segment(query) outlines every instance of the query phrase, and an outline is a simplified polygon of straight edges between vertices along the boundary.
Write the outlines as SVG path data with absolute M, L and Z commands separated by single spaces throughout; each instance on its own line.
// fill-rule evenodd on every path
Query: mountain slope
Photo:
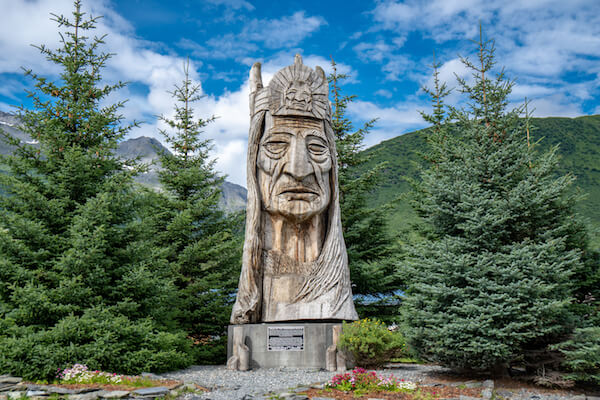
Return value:
M 533 118 L 532 123 L 531 138 L 540 151 L 546 151 L 553 146 L 559 146 L 558 152 L 561 157 L 558 174 L 573 173 L 577 178 L 575 183 L 576 189 L 587 195 L 579 204 L 578 209 L 594 230 L 600 228 L 600 114 L 575 118 Z M 405 134 L 383 142 L 364 151 L 370 159 L 363 168 L 368 168 L 382 162 L 386 162 L 382 186 L 373 194 L 372 205 L 377 206 L 388 203 L 409 190 L 410 186 L 406 178 L 418 178 L 418 167 L 423 161 L 418 153 L 427 151 L 426 137 L 427 129 Z M 416 220 L 407 199 L 401 198 L 390 217 L 390 226 L 398 232 Z M 600 243 L 596 234 L 596 243 Z
M 120 142 L 115 154 L 123 159 L 137 159 L 141 163 L 148 164 L 148 171 L 135 177 L 136 182 L 156 189 L 160 189 L 160 184 L 158 178 L 158 170 L 161 168 L 158 160 L 158 152 L 164 151 L 169 152 L 158 140 L 148 137 L 143 136 Z M 245 209 L 246 197 L 246 189 L 241 186 L 225 181 L 222 187 L 222 197 L 220 203 L 223 208 L 229 211 L 236 211 Z M 16 116 L 6 113 L 0 111 L 0 128 L 14 137 L 18 138 L 21 142 L 36 143 L 31 138 L 19 129 L 20 122 Z M 11 154 L 14 148 L 10 146 L 0 139 L 0 154 Z

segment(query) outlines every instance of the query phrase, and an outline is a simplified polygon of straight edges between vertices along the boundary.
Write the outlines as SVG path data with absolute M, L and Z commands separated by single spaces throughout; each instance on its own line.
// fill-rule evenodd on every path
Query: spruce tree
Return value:
M 176 277 L 176 283 L 181 292 L 183 303 L 177 321 L 199 345 L 197 362 L 213 363 L 224 361 L 226 332 L 237 282 L 241 257 L 241 244 L 242 220 L 240 214 L 226 214 L 219 207 L 223 178 L 214 169 L 215 160 L 210 160 L 211 141 L 202 137 L 203 128 L 214 119 L 194 118 L 193 106 L 201 97 L 201 86 L 193 83 L 189 75 L 189 60 L 184 66 L 184 80 L 170 93 L 175 101 L 173 118 L 159 117 L 169 128 L 160 132 L 174 152 L 161 152 L 160 157 L 162 168 L 158 175 L 164 191 L 156 210 L 157 246 L 166 245 L 167 259 Z
M 5 133 L 3 138 L 16 147 L 15 153 L 0 160 L 6 167 L 6 173 L 0 175 L 0 371 L 30 378 L 53 379 L 57 369 L 78 362 L 95 369 L 109 368 L 116 372 L 136 373 L 146 370 L 164 370 L 185 366 L 191 361 L 189 343 L 183 332 L 174 331 L 172 304 L 177 304 L 178 295 L 161 252 L 152 247 L 151 233 L 144 223 L 144 210 L 147 198 L 133 188 L 131 173 L 113 153 L 119 141 L 132 126 L 123 124 L 118 112 L 124 102 L 105 105 L 107 97 L 125 84 L 103 84 L 101 73 L 111 55 L 100 50 L 104 43 L 102 37 L 87 38 L 86 33 L 94 29 L 98 18 L 88 17 L 81 10 L 81 1 L 75 0 L 72 18 L 55 15 L 53 19 L 62 31 L 59 49 L 53 50 L 43 45 L 37 47 L 50 63 L 60 68 L 60 77 L 54 81 L 27 69 L 24 73 L 33 79 L 36 88 L 29 95 L 33 102 L 33 109 L 19 108 L 22 128 L 38 145 L 22 143 Z
M 343 232 L 348 254 L 353 294 L 361 296 L 356 303 L 358 313 L 362 317 L 374 316 L 387 321 L 395 315 L 396 293 L 402 285 L 395 266 L 394 249 L 394 241 L 388 230 L 386 207 L 373 208 L 368 205 L 367 198 L 378 186 L 383 165 L 378 165 L 372 168 L 364 168 L 368 159 L 362 152 L 364 139 L 377 120 L 368 121 L 362 128 L 354 130 L 352 122 L 346 115 L 347 106 L 355 99 L 354 95 L 343 95 L 340 83 L 348 76 L 337 72 L 336 63 L 332 60 L 332 72 L 328 78 L 331 90 L 333 111 L 332 125 L 336 140 L 340 202 Z
M 468 97 L 465 108 L 444 107 L 443 100 L 448 91 L 439 81 L 436 67 L 433 93 L 434 113 L 427 119 L 435 125 L 429 138 L 428 167 L 421 172 L 421 181 L 415 194 L 415 207 L 428 228 L 422 241 L 411 246 L 403 270 L 410 285 L 402 308 L 409 342 L 422 358 L 455 368 L 484 370 L 502 374 L 511 362 L 525 362 L 532 366 L 541 361 L 530 355 L 542 353 L 550 344 L 559 342 L 571 329 L 576 320 L 571 305 L 574 289 L 570 279 L 583 268 L 578 238 L 583 228 L 575 219 L 574 206 L 575 198 L 569 190 L 574 176 L 556 176 L 557 159 L 556 149 L 540 155 L 527 139 L 528 115 L 520 119 L 525 107 L 508 110 L 508 97 L 515 82 L 506 79 L 502 70 L 495 75 L 494 44 L 479 37 L 477 62 L 462 58 L 464 65 L 473 72 L 471 81 L 459 79 L 459 91 Z

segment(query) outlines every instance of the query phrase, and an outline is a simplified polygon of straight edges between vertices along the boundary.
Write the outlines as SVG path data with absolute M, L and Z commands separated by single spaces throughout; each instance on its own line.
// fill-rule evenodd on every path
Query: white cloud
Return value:
M 306 16 L 304 11 L 297 11 L 294 14 L 277 19 L 263 20 L 251 20 L 245 27 L 240 36 L 243 38 L 256 42 L 263 42 L 267 47 L 272 48 L 292 47 L 298 44 L 305 38 L 327 23 L 321 16 Z
M 409 101 L 397 104 L 391 107 L 383 107 L 371 102 L 358 100 L 349 104 L 348 109 L 348 114 L 352 119 L 358 123 L 369 121 L 373 119 L 378 119 L 374 127 L 369 135 L 365 139 L 365 147 L 369 147 L 378 143 L 383 140 L 387 140 L 407 132 L 424 127 L 426 125 L 421 116 L 418 110 L 426 108 L 426 105 L 417 101 Z M 359 127 L 358 124 L 355 128 Z
M 72 7 L 72 0 L 44 0 L 32 1 L 16 0 L 2 2 L 2 23 L 0 23 L 0 53 L 4 55 L 0 59 L 0 73 L 11 72 L 19 72 L 21 67 L 31 68 L 37 70 L 44 66 L 48 70 L 48 64 L 38 50 L 30 45 L 40 45 L 48 42 L 49 38 L 58 39 L 55 22 L 50 20 L 50 10 L 56 14 L 70 15 Z M 58 68 L 51 68 L 52 72 L 57 72 Z
M 385 0 L 376 5 L 371 14 L 379 34 L 405 36 L 412 32 L 437 41 L 444 63 L 440 69 L 440 79 L 451 87 L 458 86 L 453 73 L 470 80 L 469 74 L 458 58 L 443 59 L 454 49 L 474 61 L 474 47 L 469 45 L 468 40 L 478 38 L 480 21 L 486 37 L 495 38 L 497 66 L 506 65 L 508 78 L 518 78 L 510 99 L 515 102 L 522 102 L 525 97 L 532 100 L 537 110 L 535 116 L 546 116 L 550 115 L 569 116 L 583 113 L 583 102 L 598 95 L 600 84 L 600 16 L 597 0 L 575 0 L 571 1 L 553 0 L 510 1 L 500 0 L 407 0 L 403 1 Z M 387 79 L 409 80 L 414 77 L 428 87 L 433 87 L 430 71 L 426 78 L 418 67 L 411 68 L 410 63 L 394 62 L 379 56 L 384 73 L 388 73 Z M 452 105 L 459 101 L 460 95 L 455 91 L 446 101 Z M 408 77 L 393 73 L 403 68 L 409 71 Z M 574 74 L 577 80 L 574 84 Z
M 478 25 L 481 20 L 486 37 L 495 38 L 498 49 L 498 60 L 502 61 L 518 74 L 522 73 L 536 75 L 556 76 L 567 71 L 586 70 L 590 65 L 581 56 L 592 57 L 591 63 L 597 66 L 600 55 L 600 15 L 597 11 L 597 2 L 593 0 L 575 0 L 566 2 L 561 0 L 513 1 L 495 0 L 408 0 L 403 2 L 387 1 L 379 3 L 372 12 L 374 21 L 395 34 L 416 31 L 441 43 L 451 40 L 465 40 L 478 38 Z
M 387 98 L 390 98 L 394 95 L 388 90 L 384 89 L 380 89 L 376 91 L 375 94 L 376 95 Z
M 573 117 L 581 116 L 583 113 L 580 104 L 571 102 L 569 99 L 561 95 L 552 95 L 545 97 L 532 100 L 528 108 L 534 117 L 548 117 L 552 116 Z
M 240 33 L 229 33 L 213 37 L 208 40 L 202 45 L 190 39 L 184 38 L 178 43 L 181 48 L 192 51 L 193 56 L 208 59 L 227 59 L 242 60 L 249 55 L 257 52 L 261 48 L 277 49 L 294 47 L 327 23 L 321 16 L 307 16 L 304 11 L 298 11 L 290 15 L 275 19 L 252 19 L 244 23 L 244 27 Z
M 255 7 L 250 3 L 244 0 L 205 0 L 209 3 L 215 5 L 222 5 L 230 8 L 234 10 L 244 9 L 248 11 L 254 10 Z
M 392 50 L 392 47 L 381 40 L 372 43 L 370 42 L 362 42 L 354 46 L 354 50 L 357 54 L 360 59 L 365 62 L 381 62 L 386 59 Z

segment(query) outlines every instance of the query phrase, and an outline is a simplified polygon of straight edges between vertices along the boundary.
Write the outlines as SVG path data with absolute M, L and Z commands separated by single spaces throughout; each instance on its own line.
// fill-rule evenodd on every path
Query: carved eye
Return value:
M 318 142 L 312 142 L 308 144 L 308 148 L 311 153 L 315 155 L 324 155 L 327 151 L 328 150 L 326 146 Z
M 265 147 L 267 151 L 273 155 L 281 155 L 287 150 L 289 143 L 285 141 L 269 141 L 265 143 L 264 144 L 264 148 Z

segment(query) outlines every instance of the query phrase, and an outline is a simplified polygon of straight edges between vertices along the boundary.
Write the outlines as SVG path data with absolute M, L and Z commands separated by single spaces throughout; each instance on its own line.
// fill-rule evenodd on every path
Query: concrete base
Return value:
M 341 322 L 280 322 L 270 323 L 235 325 L 228 325 L 228 342 L 227 353 L 228 359 L 233 355 L 234 327 L 237 335 L 242 335 L 243 343 L 250 349 L 250 368 L 270 368 L 281 367 L 326 369 L 327 348 L 333 344 L 333 326 L 342 326 Z

